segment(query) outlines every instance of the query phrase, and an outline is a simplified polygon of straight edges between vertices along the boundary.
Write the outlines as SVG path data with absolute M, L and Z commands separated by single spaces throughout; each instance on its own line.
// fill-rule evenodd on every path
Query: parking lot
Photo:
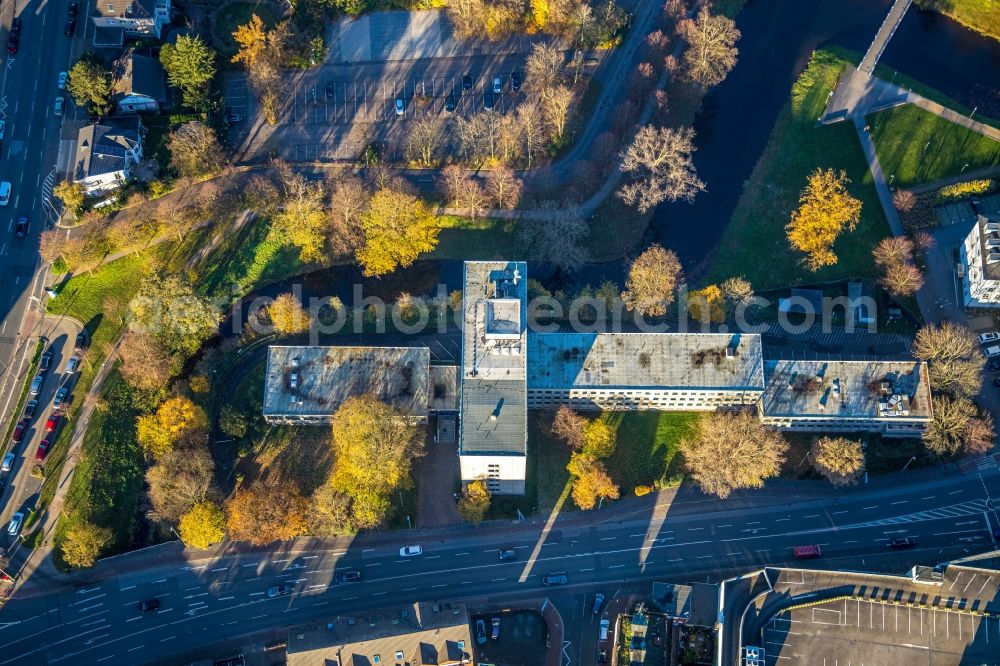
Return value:
M 506 611 L 483 615 L 476 615 L 471 618 L 474 641 L 476 634 L 476 622 L 480 619 L 484 620 L 488 636 L 492 617 L 501 617 L 500 636 L 496 641 L 488 637 L 485 644 L 476 644 L 476 663 L 489 663 L 498 666 L 541 666 L 545 664 L 547 634 L 546 623 L 540 614 L 534 611 L 524 610 L 520 611 Z
M 1000 664 L 1000 619 L 989 617 L 976 617 L 952 608 L 920 608 L 892 605 L 877 601 L 840 600 L 785 612 L 773 618 L 764 632 L 764 648 L 768 664 L 855 664 L 895 666 L 901 664 L 954 664 L 961 663 Z

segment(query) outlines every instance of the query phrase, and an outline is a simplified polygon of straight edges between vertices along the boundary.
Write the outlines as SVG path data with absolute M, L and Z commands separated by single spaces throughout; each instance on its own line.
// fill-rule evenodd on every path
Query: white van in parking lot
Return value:
M 1000 333 L 995 331 L 991 332 L 983 333 L 979 335 L 979 343 L 982 345 L 995 342 L 1000 341 Z
M 992 346 L 984 348 L 983 352 L 986 358 L 992 358 L 1000 356 L 1000 346 Z

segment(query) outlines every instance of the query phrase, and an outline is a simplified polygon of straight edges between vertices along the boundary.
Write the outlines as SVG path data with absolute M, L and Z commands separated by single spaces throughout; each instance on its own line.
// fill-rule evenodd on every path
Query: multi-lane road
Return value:
M 211 647 L 240 636 L 416 600 L 486 598 L 500 602 L 546 595 L 555 599 L 596 590 L 608 591 L 632 582 L 713 580 L 766 565 L 791 564 L 794 545 L 821 544 L 825 556 L 806 565 L 901 572 L 916 563 L 934 563 L 992 546 L 995 521 L 990 496 L 1000 492 L 1000 476 L 994 468 L 983 476 L 958 474 L 909 486 L 883 485 L 845 492 L 840 499 L 798 497 L 791 503 L 766 492 L 735 502 L 703 501 L 644 508 L 603 521 L 602 514 L 569 514 L 550 521 L 494 526 L 472 531 L 422 531 L 365 536 L 352 541 L 306 541 L 262 551 L 231 549 L 218 557 L 195 560 L 172 557 L 143 566 L 141 555 L 126 556 L 97 569 L 87 584 L 77 587 L 55 584 L 18 596 L 0 611 L 0 664 L 164 663 L 213 654 Z M 333 584 L 334 573 L 345 568 L 360 569 L 364 580 L 355 584 Z M 566 572 L 570 584 L 563 588 L 542 588 L 542 575 Z M 891 552 L 887 542 L 895 536 L 916 536 L 916 548 Z M 425 552 L 418 558 L 399 558 L 398 548 L 408 543 L 419 543 Z M 157 612 L 139 614 L 135 604 L 154 597 L 162 604 Z M 293 594 L 271 599 L 267 588 L 280 584 L 293 585 Z M 499 546 L 516 548 L 519 560 L 502 563 L 497 556 Z

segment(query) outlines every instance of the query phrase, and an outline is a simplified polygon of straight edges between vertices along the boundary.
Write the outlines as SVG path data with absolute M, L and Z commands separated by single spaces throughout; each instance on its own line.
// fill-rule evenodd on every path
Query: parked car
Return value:
M 491 636 L 492 640 L 498 640 L 500 636 L 500 630 L 501 622 L 500 617 L 496 616 L 491 618 L 491 623 L 492 629 Z
M 79 352 L 86 349 L 88 345 L 87 337 L 85 331 L 80 331 L 82 332 L 78 333 L 75 339 L 75 344 L 74 351 Z
M 68 7 L 67 13 L 69 17 L 75 18 L 78 15 L 79 3 L 75 1 L 70 3 Z
M 42 386 L 44 379 L 43 375 L 37 374 L 33 380 L 29 388 L 29 393 L 32 395 L 38 395 Z
M 65 402 L 69 392 L 69 387 L 65 386 L 61 386 L 56 392 L 53 401 L 53 409 L 60 409 Z
M 361 572 L 354 569 L 346 569 L 336 573 L 334 579 L 336 583 L 344 583 L 357 582 L 362 579 Z
M 445 108 L 445 112 L 451 113 L 455 111 L 457 104 L 457 100 L 453 94 L 446 97 Z
M 512 90 L 516 91 L 520 90 L 523 79 L 522 72 L 516 71 L 511 73 L 511 86 Z
M 281 596 L 285 596 L 291 593 L 292 589 L 292 586 L 285 584 L 281 585 L 275 586 L 269 588 L 266 593 L 268 598 L 275 598 Z
M 2 181 L 4 182 L 0 182 L 0 206 L 8 206 L 12 188 L 11 183 L 7 181 Z
M 23 416 L 25 419 L 29 419 L 33 418 L 38 406 L 38 400 L 32 399 L 26 403 L 24 410 Z
M 7 44 L 7 53 L 10 55 L 16 55 L 18 51 L 19 47 L 19 35 L 13 32 L 9 34 Z
M 820 546 L 816 545 L 807 545 L 805 546 L 798 546 L 793 549 L 793 554 L 796 559 L 811 559 L 820 557 L 822 553 Z
M 36 451 L 35 456 L 35 460 L 40 462 L 44 460 L 48 452 L 52 442 L 48 439 L 44 439 L 39 442 Z
M 478 619 L 476 622 L 476 640 L 478 644 L 482 645 L 487 643 L 487 637 L 485 621 L 482 619 Z
M 331 82 L 327 82 L 325 85 L 325 93 L 326 97 L 335 97 L 335 84 Z
M 502 90 L 502 79 L 498 76 L 493 77 L 493 90 L 494 94 L 500 94 Z
M 396 98 L 395 103 L 395 111 L 396 115 L 400 116 L 404 114 L 405 108 L 404 100 L 401 98 Z
M 551 574 L 549 575 L 543 576 L 541 581 L 543 586 L 556 586 L 568 584 L 568 577 L 564 574 Z
M 1000 371 L 1000 358 L 994 358 L 989 360 L 988 365 L 988 369 L 991 371 Z
M 7 533 L 11 536 L 17 536 L 19 533 L 23 524 L 24 514 L 20 512 L 18 512 L 13 515 L 8 527 Z
M 15 426 L 12 436 L 13 443 L 18 444 L 22 441 L 27 430 L 29 423 L 28 419 L 22 418 Z
M 597 654 L 597 663 L 601 664 L 608 663 L 608 656 L 606 650 L 599 650 Z
M 156 598 L 148 600 L 140 601 L 137 605 L 137 612 L 142 613 L 149 612 L 157 610 L 160 608 L 160 601 Z
M 66 374 L 74 374 L 78 370 L 80 362 L 80 358 L 75 355 L 68 359 L 65 371 Z
M 55 431 L 58 429 L 61 417 L 59 414 L 53 414 L 48 417 L 45 426 L 45 431 L 50 433 Z
M 603 642 L 607 640 L 609 631 L 610 624 L 609 619 L 605 618 L 601 620 L 599 626 L 599 641 Z
M 65 90 L 68 78 L 68 72 L 64 71 L 58 74 L 57 83 L 57 88 L 60 90 Z
M 978 336 L 980 345 L 984 345 L 988 343 L 1000 341 L 1000 332 L 993 331 L 993 332 L 982 333 Z
M 20 35 L 23 26 L 23 22 L 22 17 L 18 16 L 13 18 L 11 27 L 9 32 L 12 34 Z
M 422 547 L 419 545 L 410 545 L 404 547 L 399 550 L 400 557 L 405 558 L 410 557 L 414 557 L 422 555 Z
M 3 139 L 5 134 L 5 129 L 6 121 L 1 119 L 0 120 L 0 139 Z
M 53 357 L 53 353 L 50 348 L 44 352 L 41 356 L 39 360 L 39 372 L 47 372 L 50 366 Z
M 599 614 L 602 608 L 605 598 L 604 593 L 595 594 L 594 604 L 592 610 L 593 614 L 595 615 Z
M 889 541 L 888 547 L 892 549 L 904 549 L 914 547 L 916 544 L 916 539 L 912 537 L 896 537 Z
M 462 76 L 462 87 L 463 91 L 471 91 L 473 87 L 473 80 L 471 76 L 467 74 Z
M 56 97 L 53 109 L 53 112 L 56 117 L 59 117 L 63 116 L 65 107 L 65 98 L 60 95 Z
M 1000 357 L 1000 346 L 991 346 L 983 348 L 983 352 L 987 359 L 988 358 Z
M 29 226 L 29 218 L 25 216 L 20 216 L 17 220 L 15 229 L 15 233 L 16 237 L 20 238 L 24 238 L 27 234 Z
M 16 456 L 13 452 L 8 452 L 4 457 L 0 466 L 0 471 L 5 472 L 11 471 L 12 467 L 14 461 Z
M 493 110 L 495 101 L 493 96 L 490 92 L 484 95 L 484 110 Z
M 504 549 L 500 549 L 499 553 L 499 557 L 500 561 L 505 561 L 516 560 L 518 557 L 516 550 L 512 548 L 508 548 Z

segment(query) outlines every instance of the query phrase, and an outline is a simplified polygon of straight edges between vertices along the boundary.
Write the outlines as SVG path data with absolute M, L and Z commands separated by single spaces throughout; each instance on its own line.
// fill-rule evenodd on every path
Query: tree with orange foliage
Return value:
M 307 518 L 309 510 L 309 503 L 294 486 L 288 484 L 269 486 L 257 484 L 238 490 L 226 506 L 226 525 L 231 539 L 238 541 L 246 541 L 256 546 L 262 546 L 275 541 L 291 539 L 307 533 Z

